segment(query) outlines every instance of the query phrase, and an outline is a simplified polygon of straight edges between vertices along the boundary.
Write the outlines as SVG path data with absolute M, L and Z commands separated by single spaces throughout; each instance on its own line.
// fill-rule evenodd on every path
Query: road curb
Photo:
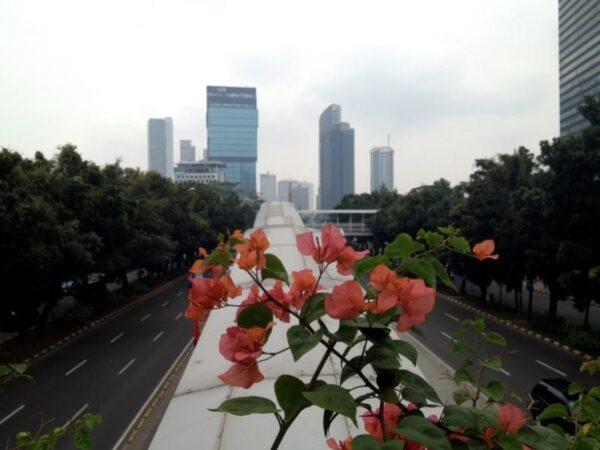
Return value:
M 37 352 L 32 356 L 22 361 L 29 366 L 31 366 L 37 363 L 52 353 L 62 348 L 75 339 L 84 335 L 130 310 L 138 306 L 142 303 L 150 299 L 163 292 L 178 282 L 185 278 L 188 274 L 183 274 L 168 282 L 167 282 L 151 291 L 122 306 L 83 326 L 64 337 Z
M 504 325 L 541 342 L 551 345 L 569 353 L 574 356 L 586 361 L 593 360 L 592 356 L 582 351 L 572 348 L 568 346 L 534 331 L 521 326 L 510 320 L 502 319 L 492 314 L 474 306 L 470 305 L 455 298 L 444 294 L 438 293 L 439 297 L 456 305 L 464 309 L 470 310 L 474 312 L 482 314 L 485 318 Z

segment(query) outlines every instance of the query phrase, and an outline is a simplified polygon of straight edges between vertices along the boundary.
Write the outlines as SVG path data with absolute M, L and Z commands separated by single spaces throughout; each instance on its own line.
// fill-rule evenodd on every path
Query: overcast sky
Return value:
M 318 116 L 331 102 L 342 106 L 342 118 L 355 128 L 356 190 L 369 191 L 369 148 L 385 144 L 388 132 L 395 151 L 396 188 L 402 192 L 444 176 L 454 183 L 468 178 L 475 158 L 488 157 L 524 145 L 537 152 L 539 141 L 558 135 L 557 0 L 392 0 L 388 1 L 288 0 L 101 0 L 0 0 L 0 144 L 31 157 L 37 149 L 53 156 L 55 147 L 68 141 L 77 145 L 84 157 L 101 164 L 121 158 L 125 165 L 147 168 L 146 127 L 148 117 L 173 117 L 176 161 L 179 156 L 179 139 L 192 139 L 200 154 L 206 145 L 205 113 L 207 84 L 257 87 L 259 114 L 258 174 L 269 170 L 279 177 L 318 182 Z

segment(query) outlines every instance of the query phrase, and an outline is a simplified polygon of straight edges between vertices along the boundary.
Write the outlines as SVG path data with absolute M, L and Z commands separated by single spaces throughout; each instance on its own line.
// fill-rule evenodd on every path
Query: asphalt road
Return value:
M 93 448 L 107 450 L 113 447 L 157 385 L 192 338 L 192 324 L 181 316 L 186 307 L 187 280 L 181 280 L 130 310 L 65 346 L 31 367 L 29 373 L 36 381 L 32 383 L 22 380 L 8 385 L 0 395 L 0 448 L 4 449 L 8 438 L 14 445 L 14 437 L 17 432 L 24 430 L 36 431 L 42 423 L 49 421 L 46 428 L 62 426 L 70 420 L 87 412 L 102 415 L 102 423 L 93 434 Z M 74 448 L 65 441 L 58 447 L 62 449 Z
M 496 322 L 486 320 L 486 329 L 500 333 L 507 341 L 507 348 L 485 343 L 481 348 L 481 354 L 485 357 L 497 354 L 504 350 L 511 352 L 503 356 L 503 372 L 495 373 L 492 378 L 497 379 L 505 384 L 507 393 L 513 393 L 519 395 L 522 399 L 526 400 L 531 389 L 541 378 L 566 378 L 571 381 L 575 381 L 587 386 L 592 386 L 592 376 L 581 374 L 579 370 L 582 360 L 561 349 Z M 457 355 L 451 351 L 452 341 L 452 332 L 461 325 L 460 321 L 475 317 L 475 313 L 443 299 L 438 296 L 434 310 L 429 316 L 426 323 L 419 326 L 422 336 L 416 333 L 413 335 L 455 370 L 464 361 L 464 355 Z

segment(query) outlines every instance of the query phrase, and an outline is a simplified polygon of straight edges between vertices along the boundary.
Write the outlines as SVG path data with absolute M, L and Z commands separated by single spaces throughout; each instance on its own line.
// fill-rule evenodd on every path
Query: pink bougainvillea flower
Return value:
M 352 438 L 350 437 L 343 441 L 337 441 L 333 438 L 329 438 L 326 442 L 330 450 L 352 450 Z
M 241 387 L 247 389 L 251 387 L 254 384 L 263 380 L 264 378 L 258 367 L 257 361 L 252 361 L 248 363 L 236 363 L 224 373 L 218 376 L 226 384 L 236 387 Z
M 397 277 L 395 272 L 383 264 L 378 264 L 373 270 L 370 275 L 370 283 L 379 293 L 387 289 L 394 289 L 393 284 Z
M 290 318 L 290 314 L 288 310 L 274 302 L 270 300 L 268 295 L 264 294 L 261 297 L 262 302 L 269 308 L 270 308 L 275 316 L 276 317 L 283 322 L 289 323 Z M 289 308 L 292 297 L 289 293 L 285 293 L 283 289 L 283 285 L 281 281 L 277 280 L 273 288 L 268 291 L 269 295 L 279 303 Z
M 392 431 L 397 428 L 398 420 L 402 414 L 402 410 L 398 405 L 391 403 L 384 403 L 383 408 L 384 413 L 383 414 L 387 438 L 395 438 L 399 436 Z M 378 409 L 367 413 L 362 416 L 365 428 L 367 432 L 381 442 L 384 440 L 383 433 L 379 416 L 380 410 Z
M 369 252 L 368 250 L 356 252 L 351 246 L 345 246 L 339 254 L 337 261 L 337 271 L 342 275 L 351 275 L 353 272 L 353 268 L 356 262 L 364 258 Z
M 306 300 L 308 300 L 313 294 L 322 288 L 322 286 L 317 286 L 317 281 L 311 269 L 306 269 L 292 272 L 293 281 L 289 293 L 291 297 L 291 304 L 295 307 L 300 310 L 303 306 Z
M 219 351 L 226 359 L 235 363 L 229 370 L 219 376 L 221 380 L 230 385 L 238 387 L 248 388 L 255 383 L 265 379 L 258 369 L 257 358 L 263 353 L 262 349 L 266 340 L 268 328 L 253 327 L 248 329 L 237 327 L 229 327 L 226 332 L 221 337 L 219 344 Z
M 319 244 L 316 242 L 312 232 L 303 233 L 297 236 L 297 248 L 302 255 L 311 256 L 319 264 L 324 263 L 331 263 L 336 261 L 341 252 L 344 248 L 346 244 L 346 240 L 343 236 L 341 230 L 332 224 L 328 224 L 323 227 L 321 231 L 321 241 Z
M 212 309 L 225 303 L 229 299 L 235 298 L 241 294 L 241 288 L 234 284 L 229 275 L 219 278 L 222 271 L 217 267 L 212 267 L 213 278 L 196 278 L 190 279 L 191 287 L 188 294 L 189 305 L 186 314 L 186 318 L 197 319 L 203 317 L 205 311 Z
M 359 283 L 355 281 L 347 281 L 334 287 L 331 295 L 328 295 L 325 300 L 325 308 L 328 315 L 337 319 L 355 319 L 367 306 L 364 300 L 362 289 Z
M 255 267 L 259 270 L 263 270 L 266 265 L 266 258 L 265 251 L 269 248 L 270 244 L 268 239 L 262 229 L 257 229 L 252 233 L 246 242 L 235 245 L 235 249 L 239 254 L 237 261 L 238 266 L 243 270 L 249 270 Z
M 499 421 L 499 425 L 501 430 L 508 434 L 514 434 L 524 426 L 526 420 L 525 415 L 522 410 L 513 404 L 507 403 L 500 408 L 498 413 Z
M 422 279 L 401 278 L 400 280 L 401 287 L 399 290 L 398 302 L 403 310 L 397 324 L 397 331 L 409 331 L 413 326 L 421 324 L 425 322 L 427 316 L 433 309 L 435 301 L 435 289 L 426 286 Z
M 472 250 L 475 257 L 476 258 L 481 261 L 486 259 L 490 259 L 497 260 L 500 256 L 497 254 L 493 254 L 495 247 L 495 241 L 488 239 L 476 244 Z

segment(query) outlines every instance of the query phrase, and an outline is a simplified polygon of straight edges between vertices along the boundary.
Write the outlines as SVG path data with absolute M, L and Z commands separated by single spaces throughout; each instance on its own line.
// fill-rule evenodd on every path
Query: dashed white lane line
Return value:
M 181 317 L 183 313 L 180 312 L 175 318 L 175 320 L 177 320 Z
M 442 331 L 441 334 L 445 337 L 449 339 L 454 342 L 457 342 L 457 340 L 452 337 L 452 336 L 447 333 Z
M 25 405 L 21 405 L 0 420 L 0 425 L 1 425 L 7 421 L 24 408 L 25 408 Z
M 153 342 L 157 341 L 164 333 L 164 331 L 159 332 L 153 339 Z
M 505 375 L 508 376 L 510 376 L 510 372 L 509 372 L 502 368 L 500 368 L 499 371 Z
M 85 404 L 62 426 L 63 429 L 66 428 L 80 416 L 89 406 L 89 404 Z
M 170 300 L 166 300 L 168 301 L 163 302 L 163 304 L 161 305 L 163 308 L 169 304 L 170 302 Z
M 444 313 L 444 315 L 453 320 L 457 322 L 460 322 L 460 318 L 459 320 L 456 316 L 452 316 L 454 315 L 448 313 Z
M 177 294 L 177 296 L 179 296 L 183 295 L 185 291 L 179 291 Z
M 547 364 L 540 360 L 536 360 L 536 363 L 564 377 L 566 377 L 566 373 L 563 372 Z
M 118 373 L 118 375 L 120 375 L 122 374 L 135 362 L 135 358 L 134 358 L 125 365 Z
M 142 322 L 149 318 L 152 315 L 149 313 L 147 314 L 140 319 L 140 322 Z
M 111 344 L 115 342 L 119 339 L 124 335 L 124 332 L 122 332 L 116 336 L 112 339 L 110 341 Z
M 75 366 L 65 373 L 65 376 L 69 376 L 70 375 L 87 362 L 87 359 L 85 359 L 83 360 Z

